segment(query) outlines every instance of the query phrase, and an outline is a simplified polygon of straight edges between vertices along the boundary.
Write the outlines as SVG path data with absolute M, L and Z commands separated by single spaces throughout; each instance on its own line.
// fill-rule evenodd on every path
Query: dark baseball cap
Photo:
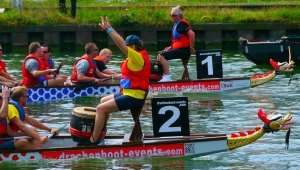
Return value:
M 141 41 L 139 37 L 135 35 L 129 35 L 126 39 L 125 41 L 125 45 L 134 45 L 140 47 L 142 47 Z

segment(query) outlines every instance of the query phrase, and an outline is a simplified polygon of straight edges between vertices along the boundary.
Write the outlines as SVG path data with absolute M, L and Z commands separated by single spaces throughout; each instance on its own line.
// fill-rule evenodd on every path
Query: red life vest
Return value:
M 1 138 L 6 137 L 7 133 L 7 124 L 6 120 L 1 120 L 0 123 L 0 135 L 1 137 L 0 138 L 3 137 Z M 2 142 L 0 139 L 0 144 L 7 142 L 3 140 Z
M 0 123 L 0 135 L 6 135 L 7 133 L 7 125 L 6 118 L 5 120 L 1 120 Z
M 48 69 L 50 69 L 50 65 L 47 60 L 45 60 L 41 59 L 41 60 L 43 63 L 45 70 Z M 51 73 L 48 73 L 48 75 L 51 75 Z
M 105 63 L 105 61 L 99 56 L 98 56 L 94 58 L 94 60 L 102 62 L 104 65 Z
M 123 88 L 134 89 L 147 90 L 149 86 L 150 68 L 150 61 L 149 56 L 146 50 L 141 50 L 139 51 L 138 51 L 142 56 L 144 60 L 144 67 L 142 70 L 138 71 L 133 71 L 129 69 L 127 65 L 128 63 L 128 59 L 121 63 L 121 67 L 122 75 L 120 83 L 121 92 Z M 121 83 L 123 82 L 127 82 L 126 85 Z
M 176 30 L 179 23 L 179 22 L 177 23 L 175 23 L 173 27 L 172 31 L 171 35 L 172 33 L 172 48 L 182 48 L 190 46 L 190 38 L 188 34 L 179 34 L 181 36 L 177 37 L 174 37 L 174 35 L 175 31 L 178 35 L 177 31 Z M 191 31 L 191 29 L 192 29 L 190 25 L 185 19 L 181 19 L 180 22 L 183 22 L 187 24 L 188 24 L 189 27 Z
M 40 82 L 40 78 L 38 77 L 34 77 L 25 67 L 25 63 L 27 59 L 32 58 L 37 60 L 39 65 L 39 66 L 38 70 L 41 71 L 41 70 L 45 70 L 44 64 L 43 63 L 41 59 L 37 57 L 32 54 L 29 54 L 24 60 L 22 66 L 22 70 L 23 80 L 22 85 L 27 86 L 33 86 L 39 83 Z M 44 80 L 47 80 L 47 76 L 45 74 L 44 76 Z
M 6 66 L 5 61 L 4 63 L 1 59 L 0 61 L 0 70 L 2 70 L 6 73 L 7 73 L 6 68 Z
M 75 61 L 72 74 L 71 77 L 71 82 L 78 82 L 77 77 L 78 77 L 76 65 L 79 60 L 84 59 L 88 61 L 89 63 L 89 67 L 86 72 L 85 75 L 85 76 L 90 77 L 95 77 L 95 72 L 97 68 L 92 60 L 86 55 L 83 56 Z

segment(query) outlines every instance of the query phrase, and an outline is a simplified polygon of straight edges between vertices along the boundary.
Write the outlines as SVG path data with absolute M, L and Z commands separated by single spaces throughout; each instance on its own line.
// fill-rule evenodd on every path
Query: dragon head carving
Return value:
M 282 62 L 284 63 L 277 62 L 277 63 L 271 59 L 270 60 L 270 64 L 277 70 L 275 71 L 279 73 L 277 74 L 282 74 L 284 72 L 291 72 L 295 71 L 292 69 L 296 66 L 294 61 L 290 61 L 289 63 L 287 62 Z
M 275 132 L 279 131 L 280 130 L 289 130 L 291 125 L 295 122 L 293 121 L 292 120 L 292 116 L 289 114 L 283 116 L 279 114 L 277 115 L 273 115 L 269 116 L 264 112 L 263 112 L 261 108 L 258 111 L 258 117 L 265 123 L 263 129 L 266 133 Z

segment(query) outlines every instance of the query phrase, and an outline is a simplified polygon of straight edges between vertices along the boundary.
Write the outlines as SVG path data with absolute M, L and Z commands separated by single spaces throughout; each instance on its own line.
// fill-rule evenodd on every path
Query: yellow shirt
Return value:
M 10 120 L 15 117 L 17 118 L 21 118 L 19 116 L 19 113 L 17 109 L 14 105 L 10 104 L 8 106 L 8 110 L 7 123 L 10 123 Z
M 142 55 L 136 51 L 128 47 L 128 65 L 127 65 L 130 70 L 135 71 L 139 71 L 143 69 L 144 65 L 144 60 Z M 123 89 L 123 95 L 125 95 L 133 97 L 139 99 L 144 99 L 146 92 L 147 91 L 135 89 Z

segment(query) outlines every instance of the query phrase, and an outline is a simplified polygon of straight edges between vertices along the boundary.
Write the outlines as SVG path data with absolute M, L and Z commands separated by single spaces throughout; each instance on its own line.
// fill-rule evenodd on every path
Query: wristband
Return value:
M 106 31 L 108 35 L 110 33 L 114 30 L 112 28 L 108 28 Z

